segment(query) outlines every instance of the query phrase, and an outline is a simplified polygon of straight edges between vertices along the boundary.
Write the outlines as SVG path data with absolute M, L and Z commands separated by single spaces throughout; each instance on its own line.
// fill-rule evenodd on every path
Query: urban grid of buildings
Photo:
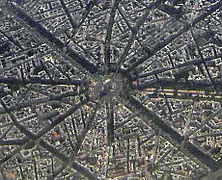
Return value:
M 222 0 L 0 0 L 0 139 L 0 180 L 7 180 L 107 180 L 111 179 L 122 180 L 222 180 L 222 33 Z

